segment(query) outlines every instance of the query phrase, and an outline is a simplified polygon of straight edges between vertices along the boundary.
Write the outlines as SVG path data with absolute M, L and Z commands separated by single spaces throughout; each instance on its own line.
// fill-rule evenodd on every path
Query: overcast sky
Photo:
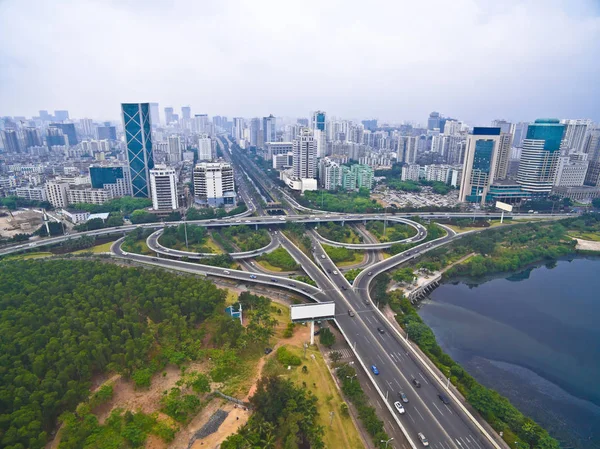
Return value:
M 530 120 L 540 117 L 589 118 L 600 121 L 600 2 L 596 0 L 410 0 L 303 0 L 26 0 L 0 0 L 0 115 L 37 115 L 39 109 L 68 109 L 72 118 L 119 119 L 120 102 L 159 102 L 162 116 L 164 106 L 190 105 L 193 113 L 234 116 L 307 116 L 311 110 L 323 109 L 331 116 L 361 119 L 373 117 L 394 122 L 405 120 L 423 123 L 432 110 L 475 124 L 487 124 L 491 119 Z

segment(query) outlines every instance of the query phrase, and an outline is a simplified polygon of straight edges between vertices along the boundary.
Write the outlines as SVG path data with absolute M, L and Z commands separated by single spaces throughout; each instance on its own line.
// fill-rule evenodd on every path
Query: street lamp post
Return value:
M 390 441 L 394 440 L 394 438 L 390 438 L 390 439 L 386 441 L 387 440 L 380 440 L 381 443 L 385 443 L 385 448 L 387 448 Z
M 188 244 L 187 227 L 186 215 L 185 213 L 183 217 L 184 225 L 185 241 L 186 245 L 186 249 L 190 249 L 188 248 Z
M 388 207 L 387 204 L 384 210 L 384 230 L 383 234 L 384 238 L 386 236 L 387 218 L 387 213 Z
M 354 378 L 358 377 L 357 376 L 357 374 L 356 374 L 352 376 L 346 376 L 346 378 L 349 378 L 352 384 Z

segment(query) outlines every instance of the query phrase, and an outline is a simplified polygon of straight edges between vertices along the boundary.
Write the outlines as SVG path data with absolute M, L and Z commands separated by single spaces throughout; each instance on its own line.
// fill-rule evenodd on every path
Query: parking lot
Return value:
M 455 207 L 458 203 L 458 198 L 459 190 L 451 190 L 447 195 L 436 194 L 432 192 L 432 188 L 428 186 L 423 186 L 421 192 L 408 192 L 392 190 L 388 189 L 380 193 L 372 196 L 385 206 L 389 206 L 394 203 L 398 208 L 411 207 L 417 207 L 415 208 L 436 206 L 439 207 Z

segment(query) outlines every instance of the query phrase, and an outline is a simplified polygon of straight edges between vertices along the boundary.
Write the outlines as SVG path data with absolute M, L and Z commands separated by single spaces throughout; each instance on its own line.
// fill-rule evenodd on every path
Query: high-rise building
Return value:
M 23 132 L 25 147 L 28 148 L 36 146 L 41 146 L 43 142 L 40 133 L 38 129 L 34 127 L 28 127 L 23 130 Z
M 600 186 L 600 128 L 596 128 L 589 130 L 584 147 L 584 151 L 588 156 L 589 163 L 584 185 L 593 186 Z
M 17 131 L 13 129 L 6 129 L 1 131 L 3 144 L 5 151 L 8 152 L 15 153 L 20 152 L 21 147 L 20 144 Z
M 55 146 L 65 146 L 67 143 L 67 139 L 64 135 L 62 129 L 55 127 L 48 127 L 46 131 L 46 142 L 49 149 Z
M 267 117 L 263 117 L 263 145 L 269 142 L 273 142 L 277 141 L 276 134 L 276 119 L 272 114 Z
M 324 131 L 326 130 L 326 113 L 322 111 L 316 111 L 312 114 L 311 123 L 311 127 L 313 131 L 317 130 Z
M 40 110 L 39 113 L 40 119 L 43 121 L 51 121 L 52 119 L 52 117 L 47 110 Z
M 300 134 L 293 142 L 293 151 L 294 155 L 293 168 L 293 176 L 299 179 L 308 178 L 316 179 L 317 151 L 317 144 L 314 139 L 312 132 L 309 128 L 303 128 Z
M 200 134 L 208 133 L 209 129 L 209 119 L 207 114 L 196 114 L 193 121 L 192 126 L 192 132 Z
M 527 130 L 529 125 L 529 123 L 525 122 L 520 122 L 515 125 L 515 126 L 513 142 L 513 147 L 520 148 L 522 147 L 523 140 L 524 140 L 527 134 Z
M 565 149 L 571 152 L 580 152 L 584 145 L 588 127 L 592 125 L 592 120 L 583 120 L 579 119 L 575 120 L 565 119 L 560 122 L 565 125 L 564 144 L 563 143 Z
M 86 137 L 93 137 L 95 136 L 93 120 L 88 118 L 82 118 L 84 119 L 80 119 L 80 129 L 82 134 Z
M 68 139 L 68 145 L 73 146 L 78 144 L 79 142 L 76 131 L 74 123 L 52 123 L 48 126 L 61 129 L 63 133 Z
M 567 187 L 582 186 L 584 183 L 588 167 L 587 153 L 571 153 L 570 155 L 560 156 L 558 159 L 556 174 L 554 181 L 554 187 Z
M 319 179 L 321 187 L 327 190 L 334 190 L 340 186 L 342 182 L 342 170 L 340 164 L 334 161 L 327 157 L 324 157 L 319 163 Z
M 490 186 L 494 181 L 497 164 L 498 152 L 498 148 L 501 132 L 500 128 L 484 127 L 475 127 L 472 132 L 467 136 L 465 157 L 464 160 L 459 201 L 485 204 Z
M 369 120 L 365 120 L 361 121 L 362 124 L 365 130 L 366 129 L 371 131 L 375 131 L 378 127 L 378 120 L 376 119 L 371 119 Z
M 429 116 L 428 121 L 427 129 L 431 131 L 435 129 L 441 130 L 441 126 L 440 122 L 441 118 L 439 112 L 431 112 Z
M 298 118 L 296 123 L 302 127 L 308 127 L 309 125 L 309 120 L 306 118 Z
M 149 102 L 150 108 L 150 116 L 152 124 L 153 127 L 157 127 L 161 125 L 160 119 L 159 108 L 159 104 L 156 102 L 151 102 L 150 104 Z
M 48 182 L 45 184 L 46 196 L 48 200 L 54 207 L 59 208 L 64 208 L 68 206 L 68 202 L 67 191 L 69 188 L 69 184 L 60 182 Z
M 170 163 L 175 164 L 182 161 L 182 152 L 181 137 L 173 135 L 168 138 L 168 159 Z
M 111 191 L 113 197 L 131 196 L 131 187 L 130 174 L 127 167 L 114 165 L 108 166 L 98 165 L 100 166 L 90 166 L 89 171 L 90 179 L 92 188 L 99 189 L 103 189 Z
M 198 161 L 211 161 L 213 158 L 212 143 L 212 139 L 206 134 L 204 134 L 198 137 Z
M 191 118 L 191 107 L 189 106 L 182 106 L 181 111 L 182 109 L 182 118 L 185 120 L 190 120 Z
M 565 125 L 560 123 L 558 119 L 538 119 L 528 126 L 527 134 L 522 144 L 522 149 L 519 167 L 516 180 L 524 192 L 530 193 L 532 197 L 547 196 L 552 189 L 556 173 L 558 160 L 564 135 Z
M 234 117 L 233 120 L 233 136 L 237 144 L 243 139 L 244 131 L 244 119 L 241 117 Z
M 513 134 L 514 132 L 514 125 L 510 122 L 507 121 L 503 119 L 495 119 L 497 120 L 493 120 L 491 126 L 493 127 L 497 127 L 501 128 L 501 133 L 509 133 Z
M 56 121 L 62 122 L 68 120 L 69 120 L 69 114 L 67 110 L 55 110 L 54 113 L 54 117 Z
M 153 207 L 154 210 L 174 210 L 178 208 L 177 182 L 175 170 L 164 165 L 156 165 L 154 168 L 149 170 Z
M 250 146 L 257 147 L 259 146 L 260 134 L 260 119 L 258 118 L 252 118 L 250 122 Z
M 196 165 L 193 171 L 194 196 L 198 203 L 215 207 L 224 204 L 231 205 L 235 204 L 235 197 L 234 174 L 231 164 L 224 162 L 203 162 Z
M 506 179 L 508 173 L 508 169 L 511 150 L 512 138 L 512 134 L 505 132 L 501 132 L 499 141 L 498 146 L 498 153 L 496 159 L 495 179 L 500 180 Z
M 151 132 L 151 121 L 149 107 L 149 103 L 125 103 L 121 105 L 128 165 L 130 172 L 131 186 L 132 196 L 137 197 L 151 198 L 150 187 L 149 170 L 154 167 L 154 163 Z
M 164 112 L 165 110 L 165 121 L 166 125 L 168 125 L 174 121 L 174 111 L 173 107 L 165 107 Z
M 103 126 L 98 126 L 97 129 L 97 138 L 100 140 L 117 140 L 116 127 L 114 126 L 107 125 Z

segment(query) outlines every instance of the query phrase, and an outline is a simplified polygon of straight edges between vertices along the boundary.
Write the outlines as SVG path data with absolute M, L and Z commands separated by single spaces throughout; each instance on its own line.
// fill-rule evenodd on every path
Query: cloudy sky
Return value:
M 424 122 L 432 109 L 472 124 L 486 124 L 492 119 L 531 120 L 537 117 L 590 118 L 600 122 L 600 2 L 596 0 L 385 0 L 306 0 L 298 2 L 275 0 L 0 0 L 0 115 L 36 115 L 39 109 L 68 109 L 74 118 L 118 119 L 120 102 L 157 101 L 161 107 L 191 105 L 193 113 L 234 116 L 307 116 L 310 110 L 321 109 L 334 116 L 357 119 L 375 117 L 381 120 Z

